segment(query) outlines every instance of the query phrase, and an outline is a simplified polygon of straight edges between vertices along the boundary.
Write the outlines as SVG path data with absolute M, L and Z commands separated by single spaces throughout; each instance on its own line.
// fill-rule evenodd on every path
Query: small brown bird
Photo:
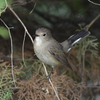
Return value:
M 89 35 L 90 33 L 90 32 L 84 29 L 80 31 L 80 32 L 75 35 L 70 36 L 68 39 L 61 43 L 57 42 L 52 36 L 50 30 L 49 30 L 46 28 L 40 28 L 36 30 L 34 44 L 34 50 L 36 55 L 42 62 L 51 66 L 52 66 L 52 70 L 50 71 L 52 72 L 54 67 L 60 64 L 62 64 L 70 68 L 71 69 L 72 69 L 69 64 L 66 57 L 66 53 L 71 49 L 74 44 L 83 38 Z M 50 74 L 48 77 L 49 80 L 51 74 L 51 72 Z

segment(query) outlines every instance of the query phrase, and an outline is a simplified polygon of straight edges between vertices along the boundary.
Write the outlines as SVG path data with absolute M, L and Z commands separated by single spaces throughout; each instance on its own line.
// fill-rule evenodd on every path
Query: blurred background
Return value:
M 13 0 L 11 4 L 13 9 L 18 15 L 24 23 L 25 25 L 29 31 L 31 35 L 33 35 L 36 29 L 40 27 L 45 27 L 49 28 L 54 36 L 58 41 L 62 41 L 69 37 L 72 34 L 76 33 L 76 30 L 81 28 L 80 27 L 79 25 L 81 25 L 81 27 L 83 27 L 90 23 L 100 12 L 100 6 L 95 5 L 91 3 L 87 0 L 50 0 L 50 1 L 45 0 L 39 1 L 41 0 Z M 20 31 L 22 34 L 23 32 L 23 28 L 19 22 L 14 16 L 11 11 L 10 12 L 8 8 L 6 11 L 6 13 L 2 13 L 2 14 L 1 18 L 6 22 L 8 26 L 13 27 L 15 28 L 11 31 L 15 31 L 11 34 L 19 34 Z M 93 36 L 94 34 L 98 39 L 99 37 L 99 31 L 100 23 L 100 19 L 99 19 L 92 25 L 94 26 L 91 26 L 90 30 Z M 96 0 L 97 3 L 100 3 L 100 1 L 98 0 Z M 95 0 L 93 1 L 95 2 Z M 19 32 L 17 32 L 18 30 Z M 20 35 L 22 35 L 21 33 Z

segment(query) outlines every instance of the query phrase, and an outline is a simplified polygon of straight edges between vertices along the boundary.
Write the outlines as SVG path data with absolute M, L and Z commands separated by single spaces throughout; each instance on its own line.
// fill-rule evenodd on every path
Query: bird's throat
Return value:
M 38 37 L 36 37 L 35 40 L 36 45 L 39 46 L 43 43 L 42 42 L 40 38 Z

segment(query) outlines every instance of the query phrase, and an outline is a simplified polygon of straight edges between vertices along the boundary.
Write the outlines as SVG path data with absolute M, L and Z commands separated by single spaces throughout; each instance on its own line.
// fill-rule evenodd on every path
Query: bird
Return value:
M 61 43 L 60 43 L 53 38 L 50 30 L 46 28 L 38 28 L 35 33 L 34 36 L 35 36 L 34 43 L 34 51 L 37 57 L 44 63 L 51 66 L 52 68 L 51 73 L 50 71 L 50 75 L 47 76 L 47 79 L 49 79 L 54 67 L 58 65 L 62 64 L 66 66 L 72 70 L 73 70 L 69 64 L 67 59 L 66 57 L 66 53 L 68 53 L 76 42 L 77 42 L 83 38 L 89 35 L 91 33 L 88 30 L 84 29 L 83 29 L 79 32 L 76 34 L 71 36 L 66 40 Z

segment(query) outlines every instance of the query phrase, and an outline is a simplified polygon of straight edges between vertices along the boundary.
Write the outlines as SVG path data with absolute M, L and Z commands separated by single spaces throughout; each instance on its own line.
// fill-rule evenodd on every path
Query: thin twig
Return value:
M 24 59 L 24 47 L 26 35 L 26 30 L 24 33 L 24 37 L 22 47 L 22 58 L 25 68 L 26 66 Z
M 8 7 L 10 10 L 15 16 L 17 18 L 24 28 L 27 34 L 31 40 L 34 45 L 34 41 L 33 40 L 26 27 L 19 17 L 15 12 L 9 5 Z
M 82 64 L 83 62 L 82 71 L 82 82 L 84 82 L 84 78 L 85 66 L 85 52 L 83 52 L 83 56 L 82 61 L 83 59 Z
M 88 30 L 89 30 L 89 29 L 100 16 L 100 14 L 94 18 L 89 24 L 84 27 Z
M 38 71 L 35 76 L 36 77 L 39 73 L 42 66 L 42 63 L 41 63 L 38 69 Z
M 30 12 L 29 14 L 31 14 L 34 10 L 36 6 L 36 3 L 35 3 L 33 8 Z
M 60 100 L 60 99 L 57 92 L 52 83 L 49 77 L 49 81 L 55 93 L 58 100 Z M 48 76 L 48 71 L 47 73 L 46 66 L 44 64 L 43 62 L 43 64 L 44 68 L 47 76 Z
M 13 81 L 16 88 L 15 78 L 14 77 L 14 73 L 13 68 L 14 70 L 13 65 L 13 45 L 12 38 L 10 30 L 11 28 L 8 27 L 4 21 L 0 18 L 0 19 L 8 30 L 11 42 L 11 60 L 12 72 Z
M 89 2 L 95 5 L 96 5 L 100 6 L 100 4 L 94 2 L 90 0 L 88 0 Z
M 9 5 L 8 7 L 10 10 L 15 16 L 19 21 L 21 23 L 25 30 L 24 38 L 22 48 L 22 57 L 24 64 L 25 68 L 26 66 L 24 59 L 24 45 L 26 34 L 27 32 L 27 34 L 31 40 L 33 45 L 34 43 L 34 42 L 26 27 L 19 17 L 13 10 Z

